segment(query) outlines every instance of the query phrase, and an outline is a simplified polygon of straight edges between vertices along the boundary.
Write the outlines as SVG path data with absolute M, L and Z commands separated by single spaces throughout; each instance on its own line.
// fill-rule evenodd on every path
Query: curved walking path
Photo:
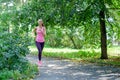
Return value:
M 38 74 L 34 80 L 120 80 L 120 68 L 113 67 L 109 66 L 98 66 L 93 64 L 89 64 L 77 63 L 71 62 L 67 60 L 61 60 L 50 58 L 45 58 L 41 59 L 43 60 L 43 65 L 44 66 L 40 67 L 39 76 Z M 33 63 L 37 64 L 37 57 L 33 56 L 28 56 L 28 60 L 29 60 Z

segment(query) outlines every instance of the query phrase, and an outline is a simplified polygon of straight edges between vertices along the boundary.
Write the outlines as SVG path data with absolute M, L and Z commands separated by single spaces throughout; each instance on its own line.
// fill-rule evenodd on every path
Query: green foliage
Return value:
M 108 10 L 112 10 L 109 8 L 119 8 L 119 1 L 117 0 L 106 0 L 104 1 L 106 2 L 102 3 L 104 0 L 86 0 L 88 1 L 81 0 L 76 0 L 71 1 L 67 0 L 60 0 L 62 1 L 56 0 L 50 0 L 52 1 L 46 0 L 29 0 L 28 2 L 27 0 L 25 4 L 23 1 L 23 5 L 17 9 L 17 5 L 16 7 L 12 6 L 13 7 L 6 7 L 9 5 L 6 5 L 2 8 L 5 8 L 2 15 L 1 20 L 1 22 L 3 29 L 9 31 L 10 28 L 16 28 L 14 27 L 13 26 L 18 26 L 17 28 L 21 30 L 23 32 L 30 32 L 36 25 L 37 27 L 37 21 L 40 17 L 41 18 L 44 20 L 44 23 L 47 28 L 46 44 L 47 46 L 56 47 L 62 47 L 81 48 L 85 48 L 89 47 L 92 48 L 96 48 L 100 47 L 100 39 L 99 20 L 99 12 L 103 7 L 106 13 L 106 21 L 107 25 L 106 26 L 108 34 L 107 36 L 109 37 L 108 42 L 108 44 L 112 45 L 111 44 L 113 37 L 113 33 L 118 41 L 119 37 L 120 39 L 119 32 L 119 20 L 116 21 L 116 19 L 114 16 L 116 16 L 116 14 L 113 15 L 113 9 L 111 12 Z M 18 4 L 18 3 L 22 4 L 22 0 L 18 1 L 17 0 L 13 0 L 14 5 Z M 108 18 L 112 18 L 114 21 L 115 22 L 110 22 L 109 23 Z M 119 13 L 119 12 L 120 11 L 116 12 Z M 11 25 L 13 25 L 12 26 L 8 26 Z M 12 11 L 7 11 L 10 10 Z M 12 19 L 11 17 L 12 15 Z M 112 23 L 112 27 L 111 25 Z
M 113 37 L 110 35 L 113 35 L 113 30 L 111 26 L 112 25 L 109 25 L 108 18 L 109 18 L 114 14 L 110 14 L 109 12 L 109 8 L 114 8 L 118 7 L 119 9 L 119 6 L 117 2 L 120 2 L 116 0 L 105 1 L 104 3 L 104 0 L 86 0 L 88 1 L 80 0 L 76 0 L 71 1 L 67 0 L 60 0 L 62 1 L 56 0 L 47 1 L 45 0 L 29 0 L 28 2 L 17 11 L 16 12 L 16 19 L 12 20 L 19 26 L 21 26 L 21 29 L 28 32 L 36 26 L 37 26 L 37 21 L 40 17 L 41 18 L 44 20 L 44 23 L 47 28 L 47 34 L 46 39 L 49 41 L 46 41 L 46 45 L 53 47 L 62 47 L 81 48 L 88 48 L 86 47 L 95 48 L 99 48 L 100 46 L 100 38 L 99 19 L 99 14 L 100 10 L 104 8 L 106 15 L 106 21 L 107 25 L 106 26 L 108 34 L 107 36 L 109 37 L 108 42 L 108 44 L 111 44 Z M 115 34 L 117 34 L 116 37 L 119 33 L 115 30 Z M 114 28 L 118 29 L 119 27 L 114 26 Z M 109 23 L 111 24 L 115 25 L 113 23 Z M 113 17 L 112 17 L 113 19 L 115 18 Z
M 27 68 L 23 70 L 25 71 L 21 72 L 18 70 L 12 70 L 6 69 L 0 70 L 0 80 L 11 80 L 9 79 L 16 80 L 31 80 L 29 79 L 34 78 L 38 71 L 38 69 L 36 65 L 32 65 L 28 63 L 27 66 L 23 66 Z
M 1 42 L 0 46 L 0 50 L 1 48 L 0 53 L 0 62 L 1 66 L 0 64 L 0 69 L 7 68 L 12 69 L 16 69 L 20 70 L 22 69 L 22 65 L 26 64 L 27 61 L 23 58 L 27 55 L 26 54 L 30 53 L 29 52 L 29 49 L 27 48 L 29 44 L 29 41 L 27 37 L 25 36 L 20 36 L 17 32 L 15 33 L 1 33 L 0 38 L 0 44 Z
M 0 79 L 3 80 L 11 79 L 13 77 L 17 75 L 19 78 L 18 74 L 14 75 L 14 72 L 15 71 L 7 71 L 7 69 L 5 70 L 0 71 Z M 15 72 L 16 74 L 17 72 L 18 71 Z
M 17 80 L 30 80 L 30 78 L 33 78 L 37 71 L 37 66 L 29 64 L 27 59 L 25 58 L 28 53 L 29 55 L 29 51 L 28 47 L 30 44 L 30 39 L 28 35 L 28 28 L 25 27 L 23 30 L 20 25 L 21 25 L 17 19 L 17 17 L 15 17 L 18 9 L 20 9 L 21 4 L 19 4 L 25 1 L 21 0 L 0 0 L 0 12 L 1 10 L 0 16 L 1 14 L 0 21 L 0 80 L 10 80 L 8 79 Z
M 115 35 L 115 39 L 120 39 L 119 28 L 119 19 L 120 11 L 112 10 L 109 8 L 120 8 L 119 3 L 120 0 L 85 0 L 34 0 L 27 0 L 26 3 L 21 0 L 1 0 L 0 3 L 0 9 L 1 11 L 0 16 L 1 14 L 0 21 L 0 50 L 0 69 L 3 70 L 6 68 L 9 70 L 18 70 L 17 72 L 19 77 L 19 71 L 27 74 L 31 72 L 28 71 L 24 72 L 28 67 L 27 60 L 24 58 L 29 52 L 28 48 L 30 40 L 28 37 L 32 35 L 30 34 L 29 34 L 34 27 L 37 26 L 37 19 L 42 18 L 47 29 L 47 31 L 46 42 L 47 46 L 57 47 L 61 47 L 82 48 L 99 48 L 100 46 L 100 31 L 98 25 L 99 27 L 99 15 L 98 15 L 101 9 L 104 9 L 106 14 L 106 20 L 107 26 L 106 26 L 108 34 L 107 34 L 109 38 L 109 43 L 111 43 L 113 35 L 114 34 Z M 94 57 L 96 54 L 95 55 L 88 52 L 81 52 L 81 50 L 78 54 L 74 53 L 73 55 L 71 52 L 70 56 L 67 55 L 62 53 L 61 55 L 65 55 L 61 57 L 70 58 L 74 58 L 78 56 L 84 58 L 84 56 L 89 58 L 90 57 Z M 114 22 L 109 22 L 107 18 L 112 18 Z M 53 54 L 47 54 L 45 53 L 46 56 L 49 55 L 51 56 Z M 12 4 L 13 2 L 13 6 L 9 6 L 11 2 Z M 58 54 L 54 54 L 55 56 L 59 56 Z M 114 26 L 109 25 L 110 23 Z M 11 72 L 9 74 L 12 76 Z M 114 24 L 118 23 L 115 26 Z M 113 11 L 115 12 L 113 15 Z

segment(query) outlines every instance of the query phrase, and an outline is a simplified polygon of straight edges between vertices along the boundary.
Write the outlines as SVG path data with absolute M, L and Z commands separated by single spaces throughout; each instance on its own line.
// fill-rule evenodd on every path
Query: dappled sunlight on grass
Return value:
M 120 57 L 111 57 L 110 55 L 109 59 L 101 60 L 103 59 L 96 59 L 98 58 L 87 60 L 90 61 L 92 63 L 96 63 L 100 65 L 107 65 L 112 66 L 116 66 L 120 67 Z
M 45 47 L 43 51 L 43 56 L 48 57 L 50 57 L 62 59 L 69 59 L 76 62 L 82 62 L 87 63 L 87 62 L 100 64 L 105 65 L 105 64 L 110 65 L 120 66 L 120 56 L 118 56 L 120 53 L 120 48 L 118 47 L 108 48 L 108 53 L 109 59 L 103 60 L 100 59 L 100 49 L 79 49 L 81 50 L 77 49 L 63 48 L 47 48 Z M 30 46 L 31 54 L 36 55 L 38 54 L 37 48 L 34 46 Z
M 34 46 L 29 46 L 30 51 L 35 52 L 33 51 L 37 51 L 37 48 Z
M 92 52 L 101 52 L 101 49 L 92 49 L 86 48 L 88 49 L 81 49 L 81 51 L 84 51 L 89 52 L 87 51 Z
M 95 52 L 100 53 L 101 51 L 101 49 L 77 49 L 63 48 L 46 48 L 46 46 L 43 50 L 44 52 L 57 53 L 66 53 L 77 52 L 81 51 L 90 52 Z M 120 56 L 120 47 L 111 47 L 113 48 L 108 48 L 108 55 L 113 56 Z M 37 52 L 37 48 L 35 46 L 31 46 L 29 47 L 32 52 Z
M 65 48 L 61 49 L 57 48 L 44 48 L 43 52 L 43 56 L 50 57 L 55 57 L 63 59 L 62 58 L 70 59 L 74 59 L 78 60 L 86 58 L 93 58 L 101 56 L 99 55 L 101 54 L 94 51 L 85 51 L 77 49 L 71 49 Z M 34 47 L 30 47 L 31 53 L 33 54 L 37 54 L 37 50 L 33 48 L 36 48 Z
M 43 52 L 46 52 L 50 53 L 48 52 L 53 53 L 68 53 L 75 52 L 79 52 L 79 49 L 75 49 L 65 48 L 46 48 L 46 46 L 43 50 Z M 37 52 L 37 48 L 35 46 L 31 46 L 29 47 L 31 52 Z
M 44 48 L 44 50 L 42 51 L 47 52 L 59 53 L 63 52 L 61 53 L 67 53 L 76 52 L 80 51 L 78 49 L 74 49 L 66 48 L 61 49 L 57 48 Z
M 120 56 L 120 47 L 111 47 L 113 48 L 108 48 L 108 54 L 112 56 Z
M 72 53 L 82 51 L 89 52 L 93 52 L 100 53 L 101 51 L 101 49 L 77 49 L 63 48 L 46 48 L 46 46 L 43 50 L 43 52 L 45 52 L 50 53 L 48 52 L 53 53 L 70 53 L 74 52 Z M 120 47 L 111 47 L 113 48 L 108 48 L 108 55 L 113 56 L 120 56 Z M 32 52 L 37 52 L 37 48 L 35 46 L 31 46 L 29 47 L 31 51 Z

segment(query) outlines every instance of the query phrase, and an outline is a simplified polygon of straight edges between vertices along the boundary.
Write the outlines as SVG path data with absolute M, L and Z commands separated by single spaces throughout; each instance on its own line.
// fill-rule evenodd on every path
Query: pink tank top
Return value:
M 45 41 L 44 38 L 44 34 L 43 36 L 44 31 L 44 27 L 43 26 L 40 30 L 37 26 L 36 33 L 37 33 L 36 40 L 38 42 L 44 42 Z

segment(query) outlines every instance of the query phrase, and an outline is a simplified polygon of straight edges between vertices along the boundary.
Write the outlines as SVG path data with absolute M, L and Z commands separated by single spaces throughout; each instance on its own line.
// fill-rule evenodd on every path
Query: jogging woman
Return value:
M 38 50 L 38 57 L 39 61 L 38 62 L 38 66 L 41 66 L 42 64 L 41 58 L 42 56 L 42 51 L 44 47 L 45 39 L 44 38 L 46 34 L 46 29 L 43 23 L 42 19 L 39 19 L 38 21 L 38 25 L 34 30 L 35 36 L 35 40 L 36 46 Z

